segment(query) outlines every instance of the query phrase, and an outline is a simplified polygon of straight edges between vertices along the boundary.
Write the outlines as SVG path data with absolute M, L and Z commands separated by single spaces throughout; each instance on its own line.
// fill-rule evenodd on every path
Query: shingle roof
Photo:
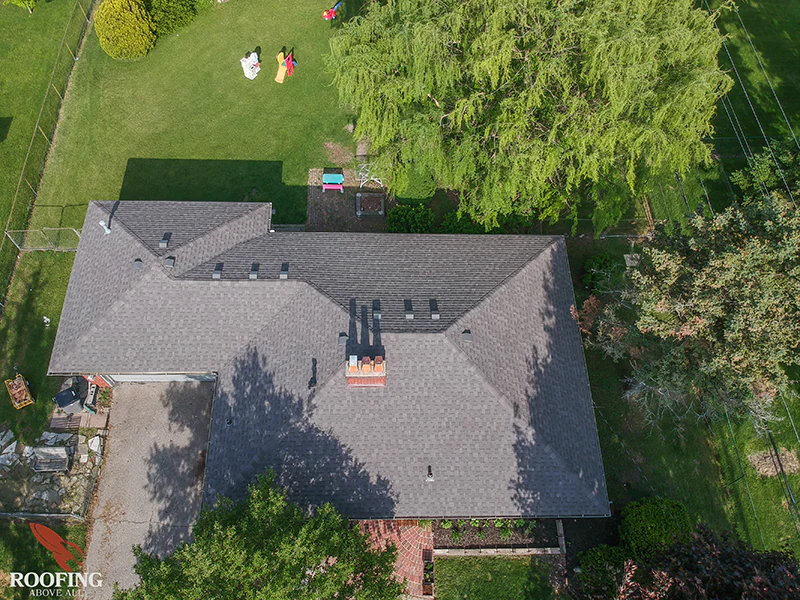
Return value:
M 529 236 L 392 235 L 335 233 L 269 233 L 270 204 L 250 204 L 124 201 L 119 203 L 90 203 L 50 365 L 51 373 L 218 373 L 218 383 L 206 469 L 205 497 L 210 503 L 220 494 L 238 498 L 255 475 L 272 466 L 294 500 L 315 504 L 330 501 L 349 517 L 525 516 L 607 516 L 607 493 L 579 332 L 569 312 L 573 297 L 564 243 L 561 237 Z M 350 354 L 385 354 L 388 380 L 385 388 L 347 388 L 343 365 Z M 110 236 L 95 223 L 113 211 Z M 157 245 L 164 232 L 172 232 L 168 255 Z M 441 319 L 431 320 L 429 299 L 436 299 Z M 373 321 L 373 300 L 380 300 L 381 321 Z M 177 256 L 174 269 L 163 267 L 164 255 Z M 405 318 L 405 300 L 412 300 L 414 320 Z M 260 263 L 258 280 L 248 279 L 253 262 Z M 224 264 L 220 280 L 211 279 L 216 263 Z M 287 281 L 279 278 L 282 263 L 290 263 Z M 433 468 L 435 482 L 424 481 L 428 464 Z M 472 331 L 472 342 L 461 339 L 464 328 Z M 346 346 L 338 343 L 342 332 L 349 334 Z

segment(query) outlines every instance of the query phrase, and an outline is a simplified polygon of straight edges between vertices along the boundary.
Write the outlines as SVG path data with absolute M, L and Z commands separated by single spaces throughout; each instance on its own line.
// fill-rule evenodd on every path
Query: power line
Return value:
M 731 423 L 727 407 L 725 405 L 725 414 L 727 422 L 734 448 L 736 454 L 751 506 L 754 516 L 757 528 L 762 545 L 765 551 L 767 549 L 759 521 L 754 504 L 748 480 L 746 476 L 745 472 Z
M 771 90 L 773 95 L 791 135 L 798 149 L 800 149 L 800 143 L 794 133 L 793 128 L 779 99 L 759 55 L 755 48 L 749 33 L 744 24 L 738 6 L 734 6 L 733 9 L 737 16 L 751 48 L 757 60 L 763 74 Z
M 790 188 L 786 180 L 783 172 L 778 162 L 771 145 L 753 105 L 749 94 L 747 91 L 743 81 L 733 60 L 724 37 L 723 36 L 721 41 L 732 67 L 736 77 L 740 85 L 769 151 L 775 164 L 777 170 L 793 204 L 796 208 L 797 206 Z M 703 0 L 706 6 L 708 11 L 712 12 L 707 0 Z M 714 26 L 719 32 L 722 35 L 715 21 Z
M 722 104 L 737 140 L 749 165 L 753 166 L 753 153 L 748 141 L 744 134 L 741 124 L 736 114 L 732 104 L 730 104 L 730 111 L 726 102 L 731 102 L 726 97 L 722 97 Z M 768 198 L 768 192 L 766 186 L 758 176 L 758 172 L 754 168 L 753 174 L 761 193 L 765 200 Z M 734 118 L 736 123 L 734 125 Z
M 709 195 L 707 190 L 702 179 L 698 173 L 698 179 L 705 195 L 710 212 L 712 217 L 716 215 L 715 214 L 711 204 Z

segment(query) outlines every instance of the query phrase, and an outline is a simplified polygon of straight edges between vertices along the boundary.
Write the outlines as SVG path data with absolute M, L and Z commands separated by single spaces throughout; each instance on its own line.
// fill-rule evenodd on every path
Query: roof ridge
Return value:
M 151 248 L 149 248 L 142 238 L 125 225 L 124 221 L 117 218 L 117 223 L 131 238 L 135 240 L 154 256 L 159 257 Z M 116 218 L 113 214 L 114 211 L 107 208 L 105 203 L 112 202 L 116 204 L 123 201 L 120 200 L 114 201 L 105 200 L 107 201 L 102 201 L 92 200 L 89 205 L 94 204 L 109 215 L 109 219 L 107 225 L 113 234 L 113 229 L 111 229 L 112 221 Z M 88 216 L 88 208 L 87 210 L 87 218 Z
M 225 227 L 233 230 L 231 236 L 233 243 L 223 246 L 218 252 L 215 248 L 213 253 L 200 252 L 200 258 L 190 259 L 184 266 L 183 261 L 174 267 L 176 277 L 209 260 L 226 252 L 239 245 L 262 235 L 268 234 L 271 227 L 271 217 L 272 203 L 253 203 L 261 206 L 238 217 L 225 222 L 194 239 L 180 246 L 174 248 L 173 252 L 177 260 L 182 254 L 185 258 L 187 254 L 191 255 L 193 248 L 202 248 L 212 236 L 217 236 Z M 266 228 L 260 227 L 247 232 L 247 227 L 237 227 L 240 223 L 253 218 L 253 213 L 266 212 Z M 237 233 L 242 234 L 237 237 Z
M 536 261 L 536 260 L 545 250 L 549 248 L 560 239 L 564 236 L 536 236 L 539 237 L 551 237 L 551 242 L 539 249 L 523 264 L 509 274 L 491 290 L 479 299 L 469 308 L 465 310 L 454 318 L 451 324 L 444 332 L 448 331 L 452 328 L 467 315 L 482 305 L 498 292 L 503 289 L 508 282 L 516 277 Z

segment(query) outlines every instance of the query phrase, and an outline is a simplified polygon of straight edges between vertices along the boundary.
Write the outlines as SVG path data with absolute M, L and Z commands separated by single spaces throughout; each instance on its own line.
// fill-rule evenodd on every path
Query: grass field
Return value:
M 547 600 L 554 597 L 552 588 L 548 581 L 549 567 L 545 564 L 529 558 L 467 557 L 460 558 L 449 557 L 435 561 L 435 596 L 439 600 Z
M 29 597 L 26 591 L 9 588 L 5 574 L 12 572 L 28 573 L 57 572 L 61 571 L 51 553 L 38 542 L 31 531 L 28 522 L 18 521 L 0 521 L 0 575 L 0 597 L 11 599 L 20 599 Z M 85 538 L 86 532 L 85 525 L 81 523 L 72 523 L 66 524 L 59 521 L 39 522 L 51 528 L 65 539 L 85 550 Z
M 276 223 L 297 223 L 305 221 L 307 170 L 329 165 L 325 142 L 352 152 L 352 137 L 343 129 L 352 119 L 337 107 L 337 95 L 323 64 L 332 25 L 319 17 L 328 0 L 297 4 L 236 0 L 200 14 L 190 25 L 159 41 L 151 54 L 135 62 L 115 62 L 103 53 L 93 32 L 88 36 L 83 54 L 73 74 L 72 89 L 65 102 L 64 114 L 32 218 L 32 227 L 81 226 L 88 201 L 98 199 L 273 201 Z M 275 56 L 281 47 L 294 48 L 298 63 L 295 74 L 281 85 L 274 82 Z M 263 70 L 253 82 L 244 77 L 238 59 L 259 46 Z

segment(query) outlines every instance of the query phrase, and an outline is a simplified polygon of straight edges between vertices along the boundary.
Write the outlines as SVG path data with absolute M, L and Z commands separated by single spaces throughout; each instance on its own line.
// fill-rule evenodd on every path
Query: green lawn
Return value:
M 11 572 L 34 572 L 38 573 L 47 572 L 58 572 L 62 570 L 56 563 L 51 553 L 38 542 L 31 531 L 27 521 L 0 521 L 0 597 L 15 600 L 29 597 L 27 591 L 8 588 L 8 580 L 4 575 Z M 86 526 L 82 523 L 55 521 L 44 522 L 36 520 L 54 530 L 65 539 L 72 542 L 85 549 Z
M 239 0 L 213 7 L 177 33 L 159 40 L 151 54 L 135 62 L 115 62 L 103 53 L 93 32 L 89 35 L 81 60 L 76 66 L 57 139 L 32 218 L 32 226 L 81 226 L 90 199 L 164 199 L 274 202 L 276 222 L 296 223 L 305 221 L 307 169 L 329 165 L 325 142 L 353 149 L 351 136 L 343 130 L 352 118 L 337 107 L 337 94 L 323 65 L 332 25 L 319 17 L 328 0 L 294 4 L 248 0 Z M 277 64 L 274 57 L 281 47 L 294 48 L 298 63 L 295 74 L 280 85 L 274 81 Z M 261 46 L 262 71 L 253 82 L 244 77 L 238 59 Z
M 742 20 L 796 135 L 800 135 L 800 75 L 796 66 L 800 57 L 800 4 L 794 0 L 749 0 L 745 2 L 737 2 Z M 729 58 L 724 49 L 720 52 L 720 65 L 729 71 L 736 84 L 728 97 L 754 152 L 764 146 L 763 137 L 744 92 L 745 88 L 767 136 L 789 138 L 790 133 L 767 81 L 736 14 L 724 11 L 719 21 L 720 30 L 731 37 L 726 43 L 744 86 L 737 81 Z M 715 145 L 724 162 L 728 173 L 741 167 L 744 163 L 741 149 L 724 109 L 720 106 L 714 123 L 716 128 Z M 709 1 L 712 6 L 719 5 L 719 0 Z
M 25 158 L 54 66 L 59 47 L 75 4 L 75 0 L 53 0 L 39 3 L 32 16 L 25 9 L 8 4 L 0 5 L 0 55 L 2 62 L 0 73 L 0 224 L 5 228 Z M 15 251 L 12 244 L 5 240 L 3 250 L 0 254 L 0 302 L 12 271 Z M 36 136 L 29 173 L 36 174 L 46 151 L 47 143 L 43 136 Z M 19 201 L 20 210 L 15 212 L 20 218 L 11 224 L 13 228 L 24 228 L 25 209 L 33 194 L 26 185 Z M 54 122 L 49 102 L 42 128 L 49 133 Z M 62 91 L 65 72 L 57 68 L 56 84 Z M 71 22 L 79 29 L 82 17 Z M 58 99 L 53 91 L 53 98 Z
M 532 558 L 483 557 L 450 557 L 435 559 L 435 592 L 437 600 L 547 600 L 555 597 L 548 579 L 549 566 Z
M 4 378 L 13 377 L 16 372 L 24 374 L 30 383 L 31 391 L 37 402 L 19 410 L 14 409 L 3 388 L 0 404 L 0 423 L 11 427 L 17 438 L 30 443 L 36 439 L 46 427 L 53 405 L 51 399 L 57 390 L 59 382 L 57 378 L 46 377 L 47 370 L 74 257 L 72 253 L 35 252 L 23 254 L 18 264 L 9 294 L 7 308 L 0 323 L 0 372 Z M 52 320 L 48 328 L 43 324 L 45 315 Z

